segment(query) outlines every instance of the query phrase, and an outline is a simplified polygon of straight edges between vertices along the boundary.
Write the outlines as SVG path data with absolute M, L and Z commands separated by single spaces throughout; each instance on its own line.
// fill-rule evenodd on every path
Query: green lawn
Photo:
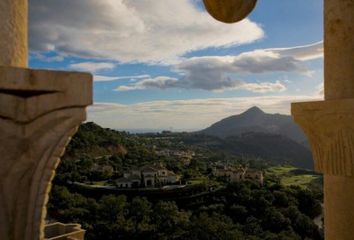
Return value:
M 108 185 L 107 182 L 108 181 L 96 181 L 95 183 L 94 181 L 92 185 L 100 186 L 104 186 Z
M 294 170 L 298 169 L 297 168 L 290 166 L 275 166 L 277 167 L 272 167 L 267 170 L 268 171 L 271 173 L 273 173 L 277 175 L 282 175 L 287 174 L 291 171 Z
M 282 185 L 287 186 L 294 186 L 307 187 L 311 184 L 317 184 L 320 182 L 321 176 L 314 173 L 310 171 L 304 170 L 289 166 L 277 166 L 268 169 L 266 174 L 273 174 L 278 177 L 279 177 Z
M 307 186 L 313 181 L 319 178 L 321 176 L 315 175 L 299 175 L 295 176 L 291 176 L 282 178 L 281 183 L 286 186 L 294 185 L 301 186 Z

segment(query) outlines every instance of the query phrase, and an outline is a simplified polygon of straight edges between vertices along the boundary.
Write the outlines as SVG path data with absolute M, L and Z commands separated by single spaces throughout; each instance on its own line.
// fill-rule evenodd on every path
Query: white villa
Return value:
M 258 182 L 262 185 L 263 185 L 264 179 L 263 172 L 259 170 L 253 169 L 246 169 L 245 174 L 244 172 L 243 179 L 245 180 L 249 180 Z
M 259 170 L 252 169 L 246 168 L 236 168 L 226 165 L 222 165 L 224 166 L 217 165 L 219 166 L 214 167 L 213 172 L 214 176 L 219 177 L 224 177 L 230 182 L 240 182 L 245 180 L 249 180 L 257 182 L 262 185 L 264 180 L 263 172 Z
M 148 187 L 165 186 L 163 185 L 175 184 L 179 183 L 180 179 L 173 171 L 170 171 L 161 165 L 151 165 L 145 166 L 139 169 L 132 169 L 124 173 L 122 177 L 116 180 L 117 187 L 122 188 L 129 188 Z

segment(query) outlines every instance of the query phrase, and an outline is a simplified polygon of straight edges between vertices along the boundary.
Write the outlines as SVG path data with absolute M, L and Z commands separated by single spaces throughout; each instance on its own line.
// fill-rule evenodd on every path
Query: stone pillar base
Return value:
M 354 178 L 352 177 L 335 176 L 329 175 L 324 175 L 324 192 L 325 198 L 324 202 L 325 212 L 324 216 L 325 222 L 325 232 L 326 240 L 353 240 L 354 213 Z
M 89 74 L 28 69 L 9 67 L 0 67 L 0 196 L 0 239 L 9 240 L 33 240 L 44 239 L 44 219 L 46 215 L 46 205 L 51 187 L 51 182 L 54 176 L 56 168 L 68 142 L 81 122 L 86 119 L 86 106 L 92 103 L 92 76 Z
M 315 163 L 315 167 L 317 171 L 324 173 L 324 202 L 325 232 L 326 240 L 353 240 L 354 214 L 354 99 L 344 99 L 342 100 L 329 100 L 316 102 L 292 103 L 292 114 L 296 122 L 302 127 L 309 139 L 313 152 Z

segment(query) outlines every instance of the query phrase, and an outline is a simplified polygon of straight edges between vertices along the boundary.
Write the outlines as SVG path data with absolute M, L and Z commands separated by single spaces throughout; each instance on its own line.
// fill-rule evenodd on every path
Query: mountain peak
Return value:
M 300 128 L 296 125 L 291 116 L 275 114 L 269 114 L 264 112 L 258 107 L 254 106 L 241 114 L 228 117 L 221 120 L 213 124 L 208 128 L 201 131 L 204 134 L 224 138 L 231 136 L 240 136 L 244 133 L 254 132 L 259 133 L 264 133 L 268 134 L 281 135 L 289 138 L 299 143 L 302 143 L 306 141 L 306 137 Z
M 255 106 L 253 107 L 252 107 L 244 112 L 243 114 L 248 114 L 246 115 L 250 114 L 255 115 L 261 114 L 265 114 L 264 113 L 259 107 Z

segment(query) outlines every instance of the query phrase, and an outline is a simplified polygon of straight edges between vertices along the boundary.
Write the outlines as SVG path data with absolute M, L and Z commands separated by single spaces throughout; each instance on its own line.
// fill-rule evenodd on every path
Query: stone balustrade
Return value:
M 55 223 L 47 224 L 45 227 L 45 240 L 84 240 L 85 230 L 81 229 L 81 225 L 79 224 L 65 224 L 57 222 Z

